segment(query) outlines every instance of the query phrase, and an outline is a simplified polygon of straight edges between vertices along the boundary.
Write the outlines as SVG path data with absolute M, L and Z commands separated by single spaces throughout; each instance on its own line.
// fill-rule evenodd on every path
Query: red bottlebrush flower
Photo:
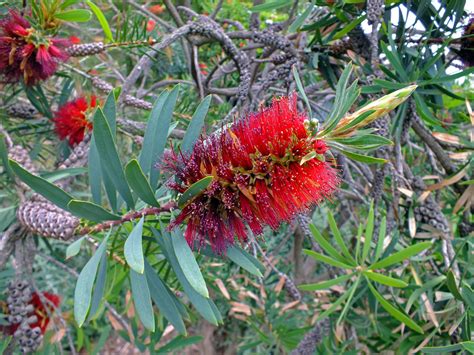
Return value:
M 153 30 L 156 26 L 156 22 L 154 20 L 150 19 L 151 20 L 148 20 L 146 27 L 146 31 L 149 32 L 153 31 Z
M 261 234 L 265 225 L 276 228 L 283 222 L 291 220 L 294 215 L 327 198 L 335 191 L 339 181 L 336 170 L 327 162 L 314 158 L 309 160 L 303 159 L 311 153 L 324 154 L 328 148 L 323 141 L 315 139 L 305 127 L 306 115 L 297 111 L 297 96 L 293 95 L 275 100 L 271 106 L 236 122 L 230 127 L 220 133 L 198 141 L 190 155 L 172 153 L 166 156 L 163 163 L 165 169 L 175 174 L 177 180 L 169 186 L 181 194 L 194 183 L 207 176 L 212 176 L 213 180 L 207 189 L 188 203 L 170 226 L 171 229 L 181 223 L 187 223 L 185 237 L 190 245 L 200 247 L 208 241 L 215 252 L 221 253 L 234 243 L 235 235 L 242 242 L 247 240 L 246 224 L 255 234 Z
M 79 44 L 81 43 L 81 39 L 79 37 L 75 36 L 70 36 L 69 39 L 70 43 L 73 44 Z
M 43 292 L 43 296 L 48 302 L 43 303 L 39 295 L 35 292 L 33 293 L 31 303 L 34 307 L 34 314 L 37 316 L 38 320 L 36 323 L 30 324 L 30 328 L 40 327 L 42 334 L 44 334 L 50 321 L 50 316 L 54 313 L 55 309 L 59 306 L 60 302 L 60 298 L 58 295 L 46 292 Z
M 156 15 L 159 15 L 163 13 L 165 9 L 165 7 L 161 5 L 157 4 L 159 5 L 154 5 L 149 7 L 148 10 L 152 13 Z
M 61 140 L 68 139 L 69 145 L 72 146 L 81 142 L 84 138 L 85 132 L 92 129 L 92 122 L 88 121 L 87 116 L 87 111 L 97 106 L 96 97 L 92 95 L 89 104 L 84 96 L 68 102 L 59 108 L 53 119 L 55 126 L 55 131 Z
M 29 323 L 28 326 L 32 329 L 39 327 L 43 335 L 45 333 L 51 319 L 51 317 L 55 311 L 59 306 L 61 300 L 58 295 L 47 292 L 43 292 L 42 295 L 44 297 L 40 297 L 38 293 L 34 292 L 31 297 L 31 299 L 28 304 L 33 306 L 33 310 L 31 314 L 37 316 L 37 321 L 34 323 Z M 5 333 L 9 335 L 13 335 L 17 330 L 20 326 L 20 323 L 6 326 L 1 330 Z
M 6 82 L 16 82 L 23 77 L 24 81 L 27 85 L 32 85 L 41 80 L 45 80 L 56 72 L 58 61 L 64 61 L 69 57 L 63 49 L 71 43 L 67 40 L 44 37 L 33 28 L 28 21 L 15 11 L 11 10 L 7 16 L 0 21 L 0 73 Z

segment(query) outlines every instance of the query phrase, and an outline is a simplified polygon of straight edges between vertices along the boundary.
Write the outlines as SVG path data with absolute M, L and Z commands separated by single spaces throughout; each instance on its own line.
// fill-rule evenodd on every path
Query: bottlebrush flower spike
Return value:
M 57 69 L 58 61 L 64 61 L 69 57 L 64 49 L 70 44 L 69 40 L 44 37 L 32 27 L 28 21 L 15 11 L 11 10 L 6 17 L 0 21 L 0 73 L 6 82 L 15 82 L 22 78 L 27 85 L 32 85 L 41 80 L 44 80 L 53 75 Z
M 89 104 L 84 96 L 68 102 L 59 108 L 59 109 L 55 114 L 53 121 L 55 125 L 55 131 L 61 140 L 68 139 L 69 145 L 72 146 L 81 142 L 84 138 L 85 132 L 92 129 L 92 123 L 87 118 L 87 112 L 91 109 L 97 106 L 96 97 L 92 94 Z
M 322 140 L 318 140 L 306 129 L 308 121 L 306 115 L 297 111 L 297 95 L 274 100 L 271 106 L 236 122 L 230 127 L 219 133 L 197 142 L 190 156 L 173 152 L 165 157 L 163 167 L 176 175 L 176 182 L 170 184 L 170 188 L 182 193 L 199 180 L 207 176 L 212 176 L 213 180 L 205 190 L 186 204 L 176 219 L 171 223 L 170 229 L 182 223 L 187 223 L 185 238 L 192 247 L 201 247 L 208 241 L 215 252 L 224 253 L 228 246 L 233 244 L 236 236 L 242 243 L 247 240 L 247 226 L 257 235 L 262 233 L 266 224 L 275 230 L 282 222 L 291 220 L 294 215 L 327 198 L 335 191 L 339 181 L 336 170 L 323 157 L 328 148 Z

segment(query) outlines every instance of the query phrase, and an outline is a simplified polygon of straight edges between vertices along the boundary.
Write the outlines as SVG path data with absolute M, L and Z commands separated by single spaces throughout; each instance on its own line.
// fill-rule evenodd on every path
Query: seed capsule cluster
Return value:
M 31 303 L 33 293 L 29 284 L 26 281 L 20 280 L 10 282 L 7 292 L 8 294 L 7 301 L 9 312 L 8 321 L 11 327 L 16 328 L 13 334 L 16 341 L 20 348 L 21 353 L 30 353 L 35 351 L 41 344 L 43 337 L 40 327 L 36 326 L 31 327 L 38 322 L 38 318 L 34 313 L 34 307 Z
M 34 119 L 38 113 L 38 112 L 32 105 L 25 103 L 21 102 L 10 105 L 6 108 L 6 112 L 9 116 L 17 118 L 28 119 Z
M 74 236 L 74 231 L 79 224 L 79 219 L 75 217 L 70 213 L 56 206 L 39 195 L 35 195 L 33 198 L 27 201 L 20 206 L 17 211 L 17 216 L 20 223 L 30 231 L 44 237 L 49 237 L 57 239 L 67 240 Z
M 67 47 L 66 50 L 69 56 L 74 57 L 81 57 L 85 56 L 94 55 L 102 52 L 106 49 L 103 42 L 93 42 L 95 43 L 90 43 L 78 44 Z
M 422 205 L 414 208 L 415 219 L 419 222 L 431 225 L 433 227 L 445 233 L 449 233 L 449 227 L 447 221 L 445 217 L 442 213 L 437 203 L 431 200 L 429 200 Z

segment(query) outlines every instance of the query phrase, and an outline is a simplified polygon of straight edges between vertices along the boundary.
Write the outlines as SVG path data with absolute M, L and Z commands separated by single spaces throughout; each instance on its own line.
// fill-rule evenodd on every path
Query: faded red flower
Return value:
M 10 10 L 9 14 L 0 21 L 0 73 L 6 82 L 15 82 L 22 78 L 27 85 L 32 85 L 41 80 L 45 80 L 56 72 L 58 61 L 64 61 L 69 57 L 63 49 L 70 44 L 69 40 L 42 37 L 40 33 L 33 28 L 28 21 L 14 10 Z
M 81 142 L 84 138 L 85 132 L 92 129 L 92 123 L 87 118 L 87 111 L 97 106 L 96 96 L 92 95 L 90 101 L 88 102 L 85 97 L 81 97 L 72 101 L 70 101 L 61 106 L 55 114 L 53 121 L 55 125 L 55 131 L 61 140 L 68 139 L 69 145 L 72 146 Z
M 247 241 L 247 225 L 255 235 L 262 234 L 265 224 L 275 229 L 284 221 L 289 221 L 298 213 L 330 196 L 338 185 L 337 171 L 321 157 L 327 150 L 326 143 L 316 139 L 305 127 L 306 115 L 297 111 L 297 96 L 293 95 L 274 100 L 271 106 L 236 122 L 232 126 L 196 143 L 193 152 L 189 155 L 174 152 L 166 156 L 162 165 L 167 170 L 175 174 L 176 180 L 169 186 L 181 194 L 193 184 L 204 177 L 212 176 L 213 180 L 207 189 L 188 203 L 169 227 L 173 228 L 182 223 L 187 223 L 185 238 L 192 247 L 201 247 L 208 241 L 215 252 L 221 253 L 234 243 L 235 236 L 242 242 Z
M 159 5 L 154 5 L 149 7 L 148 10 L 154 14 L 157 15 L 159 15 L 165 11 L 165 7 L 161 5 L 157 4 Z
M 34 292 L 29 303 L 29 304 L 33 306 L 33 310 L 31 315 L 35 315 L 37 317 L 37 321 L 33 323 L 29 323 L 28 326 L 32 329 L 39 327 L 43 335 L 45 333 L 52 316 L 56 309 L 59 305 L 61 300 L 59 296 L 55 294 L 47 292 L 42 292 L 43 300 L 38 293 Z M 20 326 L 20 324 L 13 324 L 4 328 L 4 332 L 12 336 Z
M 79 37 L 75 36 L 70 36 L 69 39 L 72 45 L 73 44 L 79 44 L 81 43 L 81 39 Z

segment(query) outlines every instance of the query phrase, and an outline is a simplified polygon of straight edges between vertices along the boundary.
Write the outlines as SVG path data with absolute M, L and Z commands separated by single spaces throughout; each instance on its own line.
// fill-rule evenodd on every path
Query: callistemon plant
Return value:
M 176 181 L 171 183 L 170 187 L 182 194 L 199 180 L 208 178 L 209 185 L 201 194 L 188 201 L 177 218 L 170 226 L 173 227 L 183 222 L 187 224 L 185 236 L 191 246 L 202 246 L 208 241 L 215 252 L 220 253 L 234 243 L 235 236 L 242 242 L 247 239 L 247 226 L 254 234 L 261 234 L 265 225 L 276 228 L 284 221 L 289 221 L 294 215 L 327 198 L 334 192 L 338 184 L 337 170 L 332 163 L 323 159 L 328 147 L 323 140 L 315 138 L 314 134 L 309 130 L 308 117 L 297 109 L 297 96 L 293 95 L 274 100 L 271 106 L 236 122 L 231 126 L 207 138 L 203 138 L 197 142 L 191 154 L 173 153 L 166 158 L 164 164 L 168 170 L 176 175 Z
M 81 142 L 84 138 L 86 132 L 92 130 L 92 122 L 88 120 L 88 114 L 97 104 L 97 99 L 93 94 L 88 101 L 84 96 L 68 102 L 61 106 L 55 114 L 53 120 L 55 127 L 55 131 L 61 140 L 67 139 L 71 147 Z
M 31 26 L 30 22 L 12 9 L 0 22 L 0 72 L 5 82 L 15 82 L 23 78 L 26 85 L 32 85 L 41 80 L 45 80 L 55 73 L 58 65 L 58 61 L 64 61 L 69 57 L 64 48 L 71 44 L 68 40 L 48 37 L 43 35 L 42 33 Z

